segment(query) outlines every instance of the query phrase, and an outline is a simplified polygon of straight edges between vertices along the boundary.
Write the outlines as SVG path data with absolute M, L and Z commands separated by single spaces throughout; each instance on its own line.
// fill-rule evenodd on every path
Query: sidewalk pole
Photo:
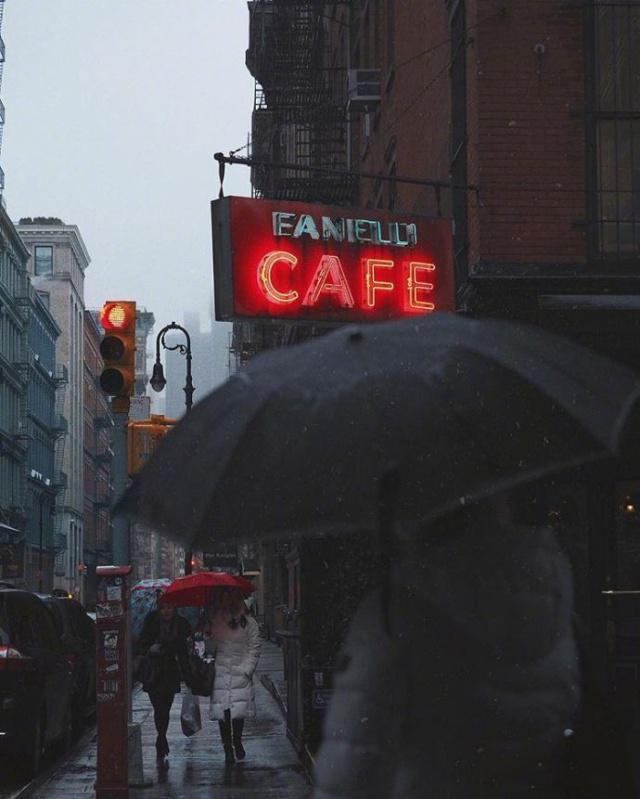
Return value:
M 96 573 L 99 581 L 96 607 L 97 617 L 96 655 L 97 677 L 97 752 L 96 799 L 129 799 L 129 739 L 128 722 L 130 697 L 128 672 L 129 592 L 128 579 L 132 571 L 131 566 L 97 566 Z
M 127 450 L 127 437 L 128 409 L 125 413 L 116 409 L 115 402 L 112 403 L 115 426 L 114 431 L 114 442 L 113 475 L 114 500 L 118 500 L 122 495 L 127 487 L 128 479 Z M 121 514 L 115 514 L 112 519 L 112 564 L 122 566 L 130 564 L 129 527 L 129 520 Z

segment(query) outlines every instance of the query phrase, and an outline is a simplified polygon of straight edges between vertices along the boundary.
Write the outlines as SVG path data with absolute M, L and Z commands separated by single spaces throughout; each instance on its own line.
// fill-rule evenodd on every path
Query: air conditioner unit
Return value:
M 381 101 L 381 70 L 377 69 L 354 69 L 348 71 L 348 104 L 349 108 L 365 107 Z

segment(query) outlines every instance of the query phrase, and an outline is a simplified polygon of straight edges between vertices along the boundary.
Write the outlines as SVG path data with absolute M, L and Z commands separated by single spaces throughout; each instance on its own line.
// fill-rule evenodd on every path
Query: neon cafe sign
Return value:
M 394 213 L 301 203 L 229 197 L 212 202 L 216 315 L 217 319 L 266 318 L 328 322 L 375 321 L 454 308 L 450 221 Z

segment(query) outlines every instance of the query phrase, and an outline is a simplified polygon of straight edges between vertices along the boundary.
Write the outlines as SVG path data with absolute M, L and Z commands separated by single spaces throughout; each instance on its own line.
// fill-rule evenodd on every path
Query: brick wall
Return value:
M 491 19 L 501 8 L 495 0 L 476 0 L 469 4 L 468 24 L 473 42 L 468 49 L 469 182 L 481 186 L 480 203 L 470 194 L 470 265 L 479 261 L 502 262 L 572 262 L 585 260 L 585 232 L 575 224 L 585 218 L 585 123 L 582 114 L 585 104 L 583 7 L 558 0 L 511 0 L 503 14 Z
M 472 271 L 480 264 L 579 263 L 586 260 L 585 207 L 585 118 L 584 9 L 581 4 L 562 0 L 466 0 L 466 88 L 468 183 L 480 186 L 479 194 L 468 192 L 469 264 Z M 397 0 L 393 2 L 370 0 L 354 18 L 351 50 L 360 67 L 380 67 L 383 72 L 383 93 L 380 107 L 370 114 L 371 136 L 364 141 L 362 113 L 354 118 L 352 170 L 389 173 L 389 154 L 395 150 L 396 174 L 449 180 L 451 161 L 451 58 L 449 11 L 443 0 Z M 397 208 L 435 215 L 435 195 L 432 189 L 397 183 Z M 365 179 L 359 188 L 362 205 L 389 207 L 389 191 L 380 184 Z M 379 20 L 379 36 L 365 47 L 370 15 Z M 450 192 L 442 193 L 442 212 L 451 214 Z M 390 8 L 394 9 L 393 28 L 386 24 Z M 391 29 L 396 33 L 391 47 L 385 38 Z
M 367 142 L 363 134 L 364 113 L 356 113 L 353 119 L 354 137 L 352 170 L 389 174 L 394 161 L 397 175 L 447 180 L 449 172 L 449 137 L 450 97 L 448 75 L 450 52 L 448 22 L 445 4 L 440 0 L 369 0 L 361 14 L 355 18 L 352 52 L 360 57 L 357 65 L 363 68 L 378 68 L 382 70 L 382 99 L 378 109 L 370 113 L 371 134 Z M 397 198 L 394 206 L 402 210 L 436 214 L 434 189 L 400 183 L 396 185 Z M 360 188 L 361 205 L 388 207 L 392 187 L 369 180 L 362 180 Z M 363 45 L 373 20 L 377 20 L 378 37 L 368 46 Z M 394 42 L 390 45 L 387 37 L 392 31 Z M 445 213 L 448 198 L 443 197 Z

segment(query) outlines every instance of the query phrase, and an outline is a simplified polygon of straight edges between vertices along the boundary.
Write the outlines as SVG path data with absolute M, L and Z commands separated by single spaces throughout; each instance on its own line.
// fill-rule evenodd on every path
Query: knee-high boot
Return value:
M 236 759 L 240 761 L 245 759 L 246 753 L 242 743 L 242 736 L 244 724 L 244 719 L 242 718 L 232 720 L 233 743 Z
M 230 715 L 230 711 L 226 710 L 224 720 L 219 720 L 219 724 L 221 739 L 223 744 L 225 755 L 225 764 L 231 764 L 235 763 L 235 759 L 232 742 L 232 728 Z

